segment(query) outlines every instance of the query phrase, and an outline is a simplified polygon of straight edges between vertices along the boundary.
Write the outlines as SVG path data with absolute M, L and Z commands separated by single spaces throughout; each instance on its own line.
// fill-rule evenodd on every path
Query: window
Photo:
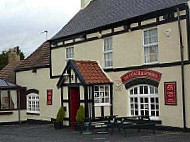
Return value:
M 96 85 L 98 86 L 94 86 L 94 100 L 95 106 L 99 106 L 108 105 L 110 104 L 110 86 L 108 85 Z
M 112 48 L 112 38 L 108 38 L 104 39 L 104 67 L 107 68 L 112 67 L 113 66 L 112 51 L 113 53 Z
M 13 90 L 6 90 L 4 91 L 0 91 L 0 110 L 12 110 L 17 109 L 17 91 Z
M 157 29 L 150 29 L 152 30 L 148 30 L 144 31 L 144 43 L 143 41 L 144 45 L 143 43 L 144 51 L 144 62 L 147 63 L 154 63 L 158 62 L 158 40 Z
M 70 48 L 66 48 L 66 60 L 73 59 L 74 57 L 74 47 L 68 47 Z
M 39 95 L 34 93 L 30 93 L 32 94 L 28 94 L 27 99 L 27 112 L 30 113 L 38 113 L 36 114 L 40 113 L 39 99 Z
M 130 102 L 130 115 L 133 116 L 143 115 L 147 115 L 154 119 L 157 119 L 159 116 L 159 105 L 158 90 L 157 88 L 152 86 L 146 85 L 142 85 L 134 87 L 129 90 Z

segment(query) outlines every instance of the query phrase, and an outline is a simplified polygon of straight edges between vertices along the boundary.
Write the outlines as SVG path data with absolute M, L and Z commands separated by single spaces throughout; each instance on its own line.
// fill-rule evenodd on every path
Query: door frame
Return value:
M 68 97 L 69 101 L 68 99 L 69 105 L 68 104 L 69 110 L 69 126 L 71 126 L 71 101 L 70 92 L 72 91 L 69 91 L 73 88 L 78 88 L 79 92 L 79 107 L 81 102 L 80 97 L 80 86 L 75 86 L 73 87 L 68 87 Z

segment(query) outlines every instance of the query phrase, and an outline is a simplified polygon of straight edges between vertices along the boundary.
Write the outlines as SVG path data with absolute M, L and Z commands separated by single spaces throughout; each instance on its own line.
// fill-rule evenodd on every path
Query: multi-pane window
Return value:
M 110 86 L 108 85 L 96 85 L 98 86 L 94 86 L 94 102 L 96 106 L 101 105 L 111 104 L 110 103 Z
M 66 48 L 66 60 L 73 59 L 74 57 L 74 47 L 68 47 L 70 48 Z
M 40 113 L 39 99 L 39 95 L 34 93 L 30 93 L 32 94 L 28 94 L 27 97 L 27 112 L 30 113 Z
M 144 31 L 144 43 L 143 41 L 144 45 L 143 43 L 144 51 L 144 62 L 147 63 L 153 63 L 158 62 L 158 35 L 156 27 L 155 29 L 148 30 Z
M 112 54 L 113 56 L 112 43 L 112 38 L 107 38 L 105 39 L 104 40 L 104 67 L 107 68 L 114 66 L 113 65 L 113 59 Z
M 129 90 L 130 100 L 130 115 L 133 116 L 146 115 L 151 117 L 152 118 L 158 118 L 159 116 L 159 105 L 158 90 L 157 88 L 152 86 L 146 85 L 139 85 L 141 86 L 136 86 L 132 88 Z
M 6 90 L 4 91 L 0 91 L 0 110 L 10 110 L 17 109 L 17 91 L 15 90 Z

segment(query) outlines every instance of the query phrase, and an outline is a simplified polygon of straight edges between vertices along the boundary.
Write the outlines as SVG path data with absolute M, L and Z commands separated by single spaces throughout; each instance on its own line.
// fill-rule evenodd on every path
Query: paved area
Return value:
M 127 136 L 124 136 L 124 134 L 117 131 L 115 131 L 113 137 L 109 134 L 100 134 L 86 135 L 82 135 L 78 132 L 74 131 L 71 129 L 67 128 L 60 130 L 55 130 L 53 126 L 54 125 L 23 125 L 19 126 L 19 125 L 4 126 L 0 125 L 0 142 L 190 142 L 190 133 L 174 132 L 156 131 L 156 135 L 152 134 L 152 131 L 147 130 L 143 130 L 139 133 L 135 130 L 128 130 L 128 132 Z

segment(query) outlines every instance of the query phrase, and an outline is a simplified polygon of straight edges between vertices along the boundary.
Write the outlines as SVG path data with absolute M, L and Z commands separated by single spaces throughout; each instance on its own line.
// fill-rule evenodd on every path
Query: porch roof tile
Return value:
M 109 83 L 111 82 L 104 72 L 103 71 L 96 61 L 82 61 L 76 60 L 74 61 L 78 70 L 82 76 L 85 81 L 86 84 L 104 84 Z

